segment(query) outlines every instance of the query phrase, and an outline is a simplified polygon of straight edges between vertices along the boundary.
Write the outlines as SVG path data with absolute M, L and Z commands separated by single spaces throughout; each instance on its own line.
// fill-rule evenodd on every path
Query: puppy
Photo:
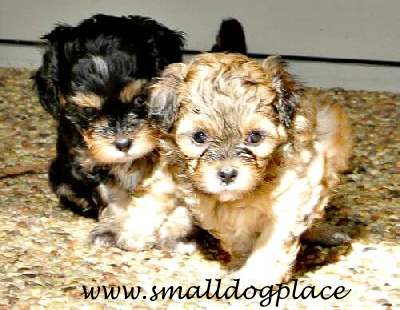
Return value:
M 73 27 L 65 25 L 57 27 L 43 38 L 48 42 L 42 65 L 34 76 L 41 105 L 57 120 L 57 155 L 51 164 L 49 171 L 49 183 L 63 205 L 85 216 L 98 217 L 101 210 L 111 202 L 129 200 L 129 194 L 152 168 L 154 156 L 153 152 L 156 142 L 155 131 L 149 122 L 146 104 L 146 86 L 149 80 L 154 77 L 169 63 L 180 61 L 182 56 L 183 38 L 182 34 L 171 30 L 149 18 L 137 16 L 119 17 L 103 15 L 96 15 Z
M 150 96 L 157 115 L 162 111 L 174 110 L 176 120 L 161 144 L 161 160 L 163 164 L 163 186 L 148 186 L 142 197 L 152 197 L 146 206 L 138 200 L 130 205 L 132 216 L 125 218 L 125 232 L 139 220 L 138 212 L 148 213 L 155 209 L 158 215 L 151 225 L 151 217 L 147 215 L 146 227 L 152 227 L 152 242 L 172 244 L 190 231 L 191 220 L 220 240 L 222 246 L 231 256 L 230 269 L 234 271 L 231 276 L 251 285 L 262 285 L 280 283 L 288 280 L 299 249 L 300 235 L 322 214 L 331 190 L 339 182 L 338 173 L 346 169 L 351 149 L 350 125 L 344 112 L 337 104 L 320 102 L 302 95 L 298 84 L 285 69 L 285 64 L 277 57 L 269 57 L 262 65 L 240 54 L 205 54 L 194 57 L 188 65 L 169 65 L 160 81 L 151 87 Z
M 188 209 L 184 206 L 180 195 L 182 191 L 177 187 L 170 169 L 169 158 L 175 158 L 172 153 L 167 156 L 153 156 L 152 169 L 148 169 L 147 173 L 142 175 L 142 181 L 137 186 L 123 207 L 111 203 L 103 213 L 99 224 L 90 234 L 90 241 L 94 244 L 100 246 L 116 246 L 125 250 L 142 250 L 155 246 L 171 249 L 184 253 L 192 253 L 196 248 L 194 244 L 186 241 L 188 237 L 194 229 L 191 215 Z M 171 79 L 175 70 L 184 65 L 179 63 L 168 66 L 163 72 L 160 79 L 156 78 L 148 88 L 149 123 L 158 139 L 153 153 L 158 154 L 170 149 L 166 139 L 177 115 L 176 105 L 168 102 L 175 102 L 175 92 L 164 92 L 161 86 L 165 83 L 166 88 L 175 89 L 178 79 Z

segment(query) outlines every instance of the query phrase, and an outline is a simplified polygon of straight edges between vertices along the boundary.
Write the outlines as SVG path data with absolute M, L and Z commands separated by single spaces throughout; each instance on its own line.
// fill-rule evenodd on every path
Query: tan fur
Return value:
M 60 104 L 60 105 L 64 106 L 66 103 L 65 97 L 62 95 L 59 96 Z
M 83 134 L 84 140 L 87 144 L 90 156 L 97 162 L 106 164 L 130 162 L 147 154 L 154 150 L 157 144 L 157 134 L 155 129 L 148 124 L 145 124 L 125 137 L 133 140 L 133 145 L 129 151 L 130 152 L 122 152 L 115 148 L 114 143 L 114 139 L 113 137 L 109 139 L 103 137 L 96 134 L 96 124 L 93 124 L 92 128 Z M 97 123 L 101 124 L 101 119 Z
M 334 183 L 330 185 L 335 185 L 339 180 L 336 174 L 338 172 L 342 172 L 348 169 L 348 159 L 350 155 L 352 147 L 351 132 L 351 128 L 349 120 L 344 111 L 344 110 L 334 103 L 326 103 L 320 107 L 317 114 L 318 122 L 317 130 L 318 138 L 321 142 L 325 151 L 325 155 L 327 160 L 327 173 L 331 175 L 330 181 Z
M 139 79 L 131 82 L 126 86 L 124 87 L 120 93 L 120 98 L 122 102 L 128 103 L 132 102 L 133 98 L 138 95 L 142 92 L 144 86 L 148 81 L 144 79 Z
M 69 98 L 69 101 L 72 102 L 80 107 L 85 108 L 83 107 L 95 108 L 100 109 L 102 105 L 104 99 L 101 97 L 93 93 L 77 93 L 75 94 Z
M 220 240 L 224 249 L 232 255 L 231 267 L 238 270 L 235 275 L 251 284 L 274 284 L 288 279 L 299 248 L 299 237 L 322 212 L 328 200 L 330 187 L 336 183 L 337 173 L 345 169 L 350 152 L 350 127 L 344 112 L 337 105 L 314 102 L 304 99 L 299 100 L 289 127 L 282 125 L 286 115 L 278 115 L 273 106 L 278 110 L 286 103 L 284 96 L 293 95 L 293 100 L 299 97 L 296 84 L 279 61 L 274 58 L 266 61 L 263 66 L 243 56 L 226 54 L 204 54 L 194 58 L 186 68 L 186 74 L 175 88 L 179 109 L 170 144 L 164 150 L 164 158 L 169 158 L 178 196 L 183 198 L 185 206 L 189 209 L 197 223 Z M 242 146 L 250 129 L 263 130 L 265 138 L 256 146 L 248 146 L 255 158 L 251 160 L 236 156 L 233 150 Z M 221 165 L 231 165 L 239 170 L 238 178 L 231 185 L 221 186 L 215 176 Z M 211 138 L 209 142 L 200 145 L 192 141 L 192 134 L 200 127 Z M 212 148 L 209 155 L 203 155 Z

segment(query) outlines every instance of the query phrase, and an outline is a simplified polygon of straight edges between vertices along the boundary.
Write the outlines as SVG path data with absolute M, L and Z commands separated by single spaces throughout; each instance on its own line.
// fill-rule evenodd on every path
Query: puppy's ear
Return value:
M 292 119 L 299 102 L 299 97 L 301 89 L 297 83 L 287 71 L 286 68 L 286 63 L 278 56 L 270 56 L 263 62 L 263 66 L 267 74 L 267 75 L 271 77 L 272 85 L 276 92 L 277 97 L 273 104 L 278 114 L 280 120 L 283 125 L 288 128 L 291 124 Z
M 33 78 L 35 83 L 39 98 L 40 103 L 46 111 L 50 114 L 56 119 L 58 119 L 60 112 L 59 83 L 58 75 L 59 71 L 59 66 L 58 53 L 57 49 L 58 44 L 51 42 L 48 46 L 43 56 L 43 61 L 42 65 L 34 75 Z
M 156 121 L 164 130 L 169 131 L 172 127 L 175 121 L 179 108 L 179 104 L 177 100 L 177 95 L 176 91 L 179 84 L 182 82 L 186 75 L 187 69 L 185 64 L 181 63 L 175 63 L 167 66 L 159 78 L 155 79 L 155 82 L 150 86 L 149 105 L 150 118 Z

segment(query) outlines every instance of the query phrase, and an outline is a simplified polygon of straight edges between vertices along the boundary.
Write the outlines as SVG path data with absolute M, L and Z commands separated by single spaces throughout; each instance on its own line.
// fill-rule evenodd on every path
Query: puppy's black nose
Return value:
M 129 149 L 132 143 L 131 139 L 123 138 L 122 139 L 118 139 L 115 141 L 115 145 L 118 150 L 125 152 Z
M 229 167 L 223 167 L 222 169 L 218 171 L 218 175 L 221 180 L 225 183 L 230 183 L 234 181 L 238 174 L 238 172 L 235 168 Z

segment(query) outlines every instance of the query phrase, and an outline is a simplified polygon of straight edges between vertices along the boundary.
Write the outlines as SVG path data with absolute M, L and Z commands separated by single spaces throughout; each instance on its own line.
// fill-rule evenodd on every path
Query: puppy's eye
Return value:
M 146 104 L 146 100 L 147 98 L 143 95 L 139 95 L 133 99 L 133 106 L 132 108 L 133 110 L 136 114 L 138 118 L 143 118 L 147 115 L 148 109 L 147 105 Z
M 133 101 L 133 104 L 138 107 L 140 107 L 144 105 L 145 105 L 146 99 L 143 95 L 138 95 L 140 96 L 135 97 Z
M 84 107 L 83 110 L 84 114 L 89 117 L 91 117 L 95 115 L 97 111 L 96 108 L 88 107 Z
M 263 136 L 261 132 L 257 131 L 253 131 L 247 136 L 246 141 L 246 143 L 251 144 L 256 144 L 260 142 L 263 138 Z
M 203 131 L 200 130 L 193 133 L 192 138 L 196 143 L 201 144 L 205 143 L 207 140 L 207 134 Z

